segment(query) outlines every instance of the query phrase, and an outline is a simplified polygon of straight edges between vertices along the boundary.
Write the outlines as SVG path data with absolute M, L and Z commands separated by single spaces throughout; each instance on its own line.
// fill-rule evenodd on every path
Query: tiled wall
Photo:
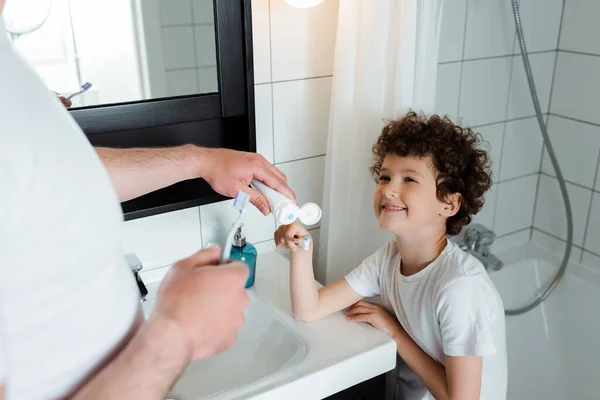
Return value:
M 217 77 L 213 4 L 213 0 L 159 0 L 159 8 L 160 30 L 162 41 L 162 51 L 164 64 L 167 95 L 178 95 L 213 92 L 217 90 Z
M 536 198 L 543 143 L 533 108 L 517 43 L 510 0 L 455 0 L 444 4 L 439 59 L 436 111 L 448 115 L 456 121 L 459 116 L 464 124 L 474 127 L 489 144 L 493 163 L 494 185 L 486 198 L 486 205 L 474 220 L 494 230 L 502 242 L 525 242 L 530 239 L 536 208 Z M 562 0 L 520 0 L 520 7 L 523 26 L 535 80 L 543 112 L 547 118 L 562 10 Z
M 591 266 L 600 266 L 600 112 L 600 82 L 597 77 L 600 70 L 600 26 L 596 23 L 600 12 L 600 3 L 595 1 L 565 0 L 560 32 L 559 49 L 553 85 L 548 128 L 559 163 L 566 181 L 573 212 L 574 238 L 573 258 Z M 566 237 L 566 221 L 562 199 L 554 170 L 547 154 L 543 158 L 534 222 L 533 238 L 538 242 L 561 251 Z
M 252 0 L 255 79 L 257 150 L 286 174 L 290 185 L 297 195 L 299 203 L 313 201 L 320 204 L 322 196 L 333 60 L 338 9 L 338 0 L 328 0 L 313 8 L 301 9 L 291 7 L 282 0 Z M 213 242 L 222 244 L 224 236 L 236 216 L 230 201 L 207 205 L 126 222 L 124 252 L 135 252 L 143 263 L 146 270 L 168 265 Z M 272 239 L 276 221 L 272 216 L 264 217 L 249 204 L 244 229 L 249 242 L 256 244 L 260 251 L 270 251 L 276 249 Z M 311 227 L 311 233 L 318 242 L 320 229 L 318 225 Z M 170 2 L 174 6 L 187 0 Z

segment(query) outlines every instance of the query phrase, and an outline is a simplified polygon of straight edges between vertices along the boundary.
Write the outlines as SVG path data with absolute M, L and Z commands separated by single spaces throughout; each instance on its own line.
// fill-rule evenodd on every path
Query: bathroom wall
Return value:
M 542 159 L 542 140 L 530 97 L 519 49 L 517 44 L 510 0 L 455 0 L 445 2 L 440 41 L 436 111 L 448 115 L 454 120 L 458 119 L 477 130 L 489 144 L 493 165 L 494 184 L 487 196 L 484 209 L 473 219 L 497 232 L 499 243 L 509 244 L 526 242 L 531 238 L 534 215 L 541 220 L 543 213 L 536 206 L 540 166 Z M 547 119 L 562 8 L 562 0 L 520 0 L 520 7 L 523 26 L 535 80 L 543 111 Z M 565 214 L 557 206 L 554 217 Z M 541 181 L 540 190 L 545 190 L 545 176 Z
M 558 58 L 553 82 L 548 129 L 565 179 L 573 211 L 574 237 L 573 259 L 589 266 L 600 267 L 600 174 L 599 170 L 600 156 L 600 82 L 597 75 L 600 70 L 600 28 L 597 22 L 600 11 L 600 3 L 595 1 L 565 0 L 560 31 Z M 547 247 L 562 251 L 566 234 L 566 220 L 562 199 L 554 170 L 546 153 L 542 163 L 534 220 L 533 239 Z
M 213 0 L 158 0 L 158 14 L 157 18 L 160 24 L 160 31 L 161 45 L 159 49 L 162 54 L 167 96 L 210 92 L 217 91 L 217 75 L 214 24 Z M 159 93 L 153 95 L 163 95 Z M 147 45 L 151 45 L 150 41 Z
M 293 8 L 281 0 L 252 0 L 254 52 L 257 141 L 257 150 L 286 174 L 290 185 L 296 192 L 300 203 L 311 201 L 321 204 L 331 85 L 338 6 L 338 0 L 328 0 L 314 8 L 306 9 Z M 140 258 L 146 270 L 168 265 L 212 242 L 222 243 L 224 235 L 236 216 L 231 201 L 217 203 L 126 222 L 124 252 L 135 252 Z M 250 242 L 257 244 L 259 251 L 270 251 L 275 249 L 272 239 L 275 223 L 273 216 L 264 217 L 249 204 L 244 229 Z M 191 0 L 177 0 L 178 6 L 191 10 Z M 311 233 L 318 242 L 320 230 L 318 225 L 311 227 Z
M 536 120 L 514 31 L 510 0 L 455 0 L 445 2 L 439 57 L 436 110 L 475 128 L 489 144 L 493 161 L 494 187 L 487 196 L 485 208 L 474 219 L 497 232 L 499 245 L 517 244 L 531 240 L 559 252 L 566 230 L 563 206 L 552 168 L 543 152 L 542 138 Z M 338 0 L 328 0 L 310 10 L 289 7 L 283 0 L 253 0 L 253 9 L 257 143 L 258 151 L 286 173 L 301 202 L 312 201 L 321 202 Z M 600 265 L 600 176 L 598 169 L 600 142 L 600 120 L 595 108 L 600 102 L 600 89 L 593 73 L 600 65 L 599 29 L 588 19 L 600 14 L 600 4 L 568 0 L 563 14 L 563 0 L 521 0 L 521 16 L 540 101 L 567 181 L 574 209 L 576 247 L 571 258 L 589 264 Z M 235 216 L 229 201 L 136 220 L 125 223 L 125 252 L 136 252 L 147 269 L 165 266 L 211 242 L 220 242 Z M 275 224 L 272 217 L 264 217 L 249 206 L 245 231 L 249 241 L 258 244 L 259 252 L 275 249 L 271 239 Z M 180 7 L 191 7 L 201 0 L 178 0 Z M 311 229 L 312 236 L 319 240 L 319 225 Z M 171 27 L 166 21 L 162 29 Z

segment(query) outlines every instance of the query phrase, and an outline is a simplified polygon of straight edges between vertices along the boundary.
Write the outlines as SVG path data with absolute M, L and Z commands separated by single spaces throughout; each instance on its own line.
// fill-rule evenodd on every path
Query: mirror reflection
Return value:
M 3 14 L 4 24 L 18 50 L 29 62 L 51 91 L 66 97 L 71 96 L 72 108 L 193 94 L 214 92 L 218 91 L 213 0 L 102 0 L 7 0 Z

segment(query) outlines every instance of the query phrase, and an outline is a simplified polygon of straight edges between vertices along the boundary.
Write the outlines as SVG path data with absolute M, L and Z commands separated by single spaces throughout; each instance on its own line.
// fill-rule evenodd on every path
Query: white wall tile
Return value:
M 489 59 L 465 62 L 463 68 L 462 83 L 459 114 L 469 125 L 479 125 L 496 122 L 503 121 L 505 117 L 510 70 L 511 57 L 505 57 L 503 58 Z
M 197 75 L 195 69 L 189 69 L 187 70 L 182 70 L 166 71 L 165 73 L 167 93 L 168 96 L 174 96 L 192 94 L 198 93 Z
M 506 251 L 513 248 L 518 247 L 525 244 L 529 242 L 530 236 L 530 228 L 522 231 L 517 232 L 504 236 L 496 238 L 492 246 L 492 250 L 494 253 L 498 253 Z
M 510 121 L 506 123 L 500 179 L 505 180 L 514 178 L 528 174 L 538 172 L 542 154 L 543 139 L 536 118 L 529 118 L 522 120 Z
M 590 213 L 584 248 L 589 250 L 597 254 L 600 254 L 600 194 L 594 191 L 591 213 Z
M 551 112 L 553 113 L 600 124 L 600 114 L 598 111 L 598 104 L 600 104 L 600 79 L 597 78 L 600 70 L 600 57 L 585 55 L 559 52 L 554 83 L 553 95 L 551 107 Z
M 566 247 L 566 242 L 562 240 L 556 238 L 534 229 L 532 236 L 532 242 L 543 248 L 563 257 Z M 582 250 L 575 246 L 571 246 L 571 252 L 569 258 L 571 262 L 579 263 L 582 255 Z
M 218 92 L 218 75 L 216 67 L 205 67 L 201 68 L 197 68 L 198 84 L 198 93 L 207 93 Z
M 596 191 L 600 191 L 600 149 L 598 152 L 598 160 L 596 170 L 596 181 L 594 187 Z
M 206 205 L 200 207 L 200 216 L 203 242 L 204 248 L 210 243 L 215 243 L 223 247 L 228 234 L 234 222 L 239 214 L 233 207 L 233 199 Z M 244 225 L 242 230 L 246 236 L 248 242 L 255 243 L 272 240 L 275 229 L 275 218 L 271 215 L 265 216 L 260 213 L 252 204 L 248 203 L 243 214 L 242 219 Z
M 596 255 L 586 251 L 583 252 L 582 263 L 583 265 L 588 266 L 592 268 L 596 268 L 596 270 L 600 269 L 600 258 Z
M 171 264 L 194 253 L 202 248 L 202 241 L 198 207 L 186 209 L 128 221 L 124 223 L 124 230 L 123 253 L 136 253 L 143 265 L 145 271 Z
M 451 63 L 438 65 L 438 72 L 436 92 L 435 112 L 441 115 L 448 115 L 451 119 L 456 120 L 458 116 L 458 106 L 460 87 L 461 63 Z
M 570 50 L 596 54 L 600 54 L 600 26 L 598 23 L 598 17 L 600 14 L 600 2 L 596 1 L 582 0 L 565 0 L 564 12 L 560 36 L 560 41 L 559 48 Z
M 273 112 L 271 86 L 270 84 L 255 85 L 255 109 L 256 131 L 256 138 L 257 152 L 265 157 L 268 161 L 272 163 L 274 162 L 273 151 Z
M 526 45 L 528 52 L 551 50 L 557 49 L 558 43 L 558 36 L 560 28 L 563 0 L 520 0 L 519 4 L 519 8 Z M 519 47 L 517 42 L 516 52 L 519 53 Z M 513 31 L 515 29 L 513 22 Z
M 213 0 L 192 0 L 193 10 L 193 20 L 195 24 L 214 24 L 214 19 Z
M 253 46 L 254 70 L 254 78 L 255 84 L 265 83 L 271 81 L 270 34 L 269 7 L 269 0 L 252 0 L 252 24 Z
M 487 0 L 485 1 L 469 1 L 468 6 L 464 58 L 468 59 L 498 56 L 512 54 L 514 44 L 515 32 L 510 0 Z
M 295 161 L 276 165 L 287 177 L 288 184 L 295 193 L 297 201 L 300 206 L 308 202 L 312 202 L 322 206 L 325 163 L 325 156 Z M 320 223 L 310 227 L 311 228 L 319 227 Z
M 494 184 L 490 189 L 485 195 L 485 200 L 483 208 L 479 212 L 479 213 L 473 216 L 472 223 L 479 223 L 492 230 L 494 230 L 494 216 L 496 211 L 497 201 L 497 196 L 498 192 L 497 189 L 498 185 Z
M 214 25 L 196 25 L 194 27 L 196 51 L 197 66 L 201 67 L 210 66 L 216 66 L 216 52 L 215 29 Z
M 158 0 L 159 10 L 159 17 L 161 25 L 171 25 L 192 24 L 192 14 L 191 16 L 192 6 L 190 0 Z
M 455 0 L 451 2 L 445 2 L 443 7 L 438 58 L 438 62 L 456 61 L 462 59 L 467 6 L 467 0 Z
M 326 151 L 331 93 L 331 78 L 314 79 L 285 82 L 273 84 L 274 141 L 275 147 L 274 157 L 276 162 L 283 162 L 327 153 Z
M 283 0 L 270 0 L 272 76 L 273 81 L 289 80 L 332 75 L 338 14 L 338 0 L 329 0 L 311 8 L 299 8 L 290 6 Z
M 483 140 L 487 142 L 483 148 L 487 150 L 492 160 L 492 178 L 494 182 L 498 182 L 500 178 L 501 155 L 502 153 L 504 130 L 504 123 L 500 123 L 498 124 L 488 125 L 473 129 L 482 135 Z
M 167 27 L 165 28 L 161 28 L 162 36 L 162 48 L 165 68 L 169 69 L 178 68 L 184 68 L 195 67 L 196 62 L 195 59 L 193 27 Z
M 276 246 L 273 240 L 272 239 L 267 241 L 257 243 L 253 243 L 256 249 L 258 254 L 263 254 L 272 252 L 276 251 Z
M 500 183 L 497 186 L 498 194 L 496 215 L 495 220 L 494 229 L 497 235 L 501 235 L 513 232 L 531 226 L 532 221 L 537 181 L 538 176 L 534 175 Z
M 521 55 L 513 57 L 513 64 L 509 95 L 507 115 L 507 119 L 511 119 L 534 115 L 535 112 Z M 556 56 L 555 51 L 550 53 L 530 54 L 529 57 L 535 85 L 542 112 L 547 114 L 548 110 L 554 67 Z
M 561 192 L 556 178 L 541 175 L 540 180 L 534 224 L 535 227 L 540 229 L 555 236 L 566 240 L 567 229 L 565 208 Z M 584 233 L 592 191 L 568 183 L 566 184 L 573 216 L 573 242 L 579 246 L 583 246 Z
M 594 179 L 600 145 L 600 127 L 558 117 L 550 115 L 548 129 L 551 142 L 563 175 L 567 180 L 587 187 L 592 188 L 594 184 Z M 557 176 L 553 167 L 546 150 L 541 170 L 553 176 Z

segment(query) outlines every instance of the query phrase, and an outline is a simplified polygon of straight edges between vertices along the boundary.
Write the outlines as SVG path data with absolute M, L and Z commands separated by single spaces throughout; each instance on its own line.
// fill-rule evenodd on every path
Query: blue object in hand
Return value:
M 256 248 L 251 244 L 246 242 L 246 236 L 242 233 L 241 228 L 243 227 L 243 223 L 237 230 L 234 236 L 233 244 L 231 250 L 229 259 L 243 262 L 249 267 L 249 276 L 245 286 L 246 289 L 254 285 L 255 280 L 257 253 Z

